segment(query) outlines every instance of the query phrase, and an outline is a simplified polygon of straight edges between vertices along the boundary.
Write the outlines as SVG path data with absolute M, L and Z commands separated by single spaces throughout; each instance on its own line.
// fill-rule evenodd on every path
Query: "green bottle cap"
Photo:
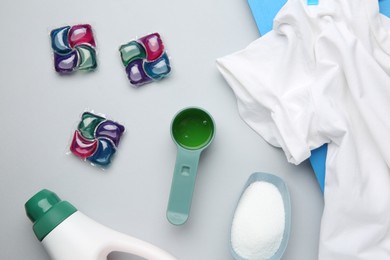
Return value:
M 33 230 L 38 239 L 38 240 L 42 241 L 51 231 L 72 214 L 78 210 L 67 201 L 63 201 L 53 192 L 46 189 L 43 189 L 28 200 L 25 204 L 25 209 L 26 213 L 29 218 L 33 223 Z

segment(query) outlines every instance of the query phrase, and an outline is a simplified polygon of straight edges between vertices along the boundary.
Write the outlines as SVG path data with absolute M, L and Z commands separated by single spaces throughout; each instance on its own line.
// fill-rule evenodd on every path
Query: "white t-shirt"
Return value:
M 310 150 L 329 142 L 326 166 L 325 191 L 324 195 L 325 205 L 321 226 L 319 260 L 390 260 L 390 61 L 390 26 L 389 19 L 379 14 L 377 0 L 323 0 L 316 6 L 307 6 L 305 0 L 289 0 L 275 18 L 273 31 L 255 41 L 245 49 L 217 60 L 217 66 L 233 90 L 237 98 L 239 111 L 244 121 L 271 144 L 283 148 L 289 162 L 299 164 L 310 156 Z

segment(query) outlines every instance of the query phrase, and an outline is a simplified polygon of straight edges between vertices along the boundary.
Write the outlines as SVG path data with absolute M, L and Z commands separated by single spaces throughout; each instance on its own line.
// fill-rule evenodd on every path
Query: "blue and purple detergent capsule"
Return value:
M 113 156 L 115 154 L 121 138 L 125 130 L 124 126 L 111 120 L 107 120 L 105 117 L 94 114 L 90 112 L 84 112 L 82 115 L 81 120 L 74 134 L 70 147 L 71 152 L 82 159 L 87 160 L 94 164 L 102 166 L 106 166 L 110 164 Z
M 81 24 L 77 25 L 60 27 L 51 31 L 50 35 L 51 39 L 51 44 L 54 54 L 54 66 L 56 71 L 61 74 L 68 74 L 77 70 L 88 71 L 94 70 L 97 66 L 96 55 L 96 45 L 93 33 L 92 28 L 89 24 Z
M 126 72 L 129 80 L 132 85 L 137 87 L 151 82 L 159 80 L 167 76 L 171 70 L 169 59 L 165 51 L 165 48 L 160 36 L 158 33 L 154 33 L 145 36 L 137 40 L 134 40 L 120 46 L 119 50 L 122 62 L 126 69 Z

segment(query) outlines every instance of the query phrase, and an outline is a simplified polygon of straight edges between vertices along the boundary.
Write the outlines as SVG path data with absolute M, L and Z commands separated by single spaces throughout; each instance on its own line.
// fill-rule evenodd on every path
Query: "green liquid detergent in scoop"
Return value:
M 123 252 L 143 257 L 143 258 L 153 260 L 176 260 L 176 258 L 159 248 L 141 240 L 115 231 L 97 222 L 83 214 L 67 201 L 63 201 L 54 193 L 45 189 L 39 192 L 26 202 L 25 206 L 26 214 L 33 223 L 33 231 L 44 247 L 52 260 L 106 260 L 108 254 L 114 251 Z
M 173 138 L 178 144 L 184 148 L 188 149 L 193 150 L 199 149 L 208 144 L 213 136 L 214 129 L 214 125 L 212 120 L 210 116 L 206 114 L 202 111 L 197 109 L 191 109 L 178 114 L 178 115 L 173 122 L 172 129 L 172 134 Z

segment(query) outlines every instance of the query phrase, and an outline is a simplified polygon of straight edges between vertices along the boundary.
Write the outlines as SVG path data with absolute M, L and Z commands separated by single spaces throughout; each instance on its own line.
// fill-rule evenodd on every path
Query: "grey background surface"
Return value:
M 229 252 L 229 232 L 233 211 L 242 187 L 251 173 L 258 171 L 273 173 L 283 178 L 290 189 L 292 208 L 292 226 L 290 242 L 283 260 L 312 260 L 317 258 L 320 221 L 323 205 L 323 199 L 309 162 L 296 166 L 288 163 L 282 151 L 269 145 L 240 119 L 233 93 L 216 68 L 215 59 L 241 49 L 259 36 L 246 0 L 150 1 L 141 0 L 93 1 L 34 1 L 6 0 L 0 2 L 0 169 L 0 203 L 1 207 L 0 228 L 0 259 L 49 259 L 44 250 L 33 234 L 32 227 L 24 212 L 24 202 L 42 188 L 52 189 L 63 199 L 69 201 L 85 214 L 114 229 L 152 243 L 168 251 L 183 260 L 215 260 L 232 259 Z M 201 158 L 190 218 L 184 226 L 176 227 L 167 222 L 165 215 L 177 149 L 170 138 L 170 122 L 176 111 L 188 106 L 198 106 L 210 111 L 218 128 L 214 141 Z M 87 108 L 125 124 L 127 129 L 111 168 L 103 171 L 66 154 L 71 137 L 81 114 Z M 60 77 L 54 72 L 49 37 L 50 29 L 72 24 L 89 23 L 93 26 L 98 46 L 99 69 L 92 73 Z M 130 86 L 118 53 L 118 45 L 152 32 L 160 32 L 171 59 L 173 70 L 169 78 L 135 89 Z M 111 254 L 108 259 L 131 259 L 121 254 Z

